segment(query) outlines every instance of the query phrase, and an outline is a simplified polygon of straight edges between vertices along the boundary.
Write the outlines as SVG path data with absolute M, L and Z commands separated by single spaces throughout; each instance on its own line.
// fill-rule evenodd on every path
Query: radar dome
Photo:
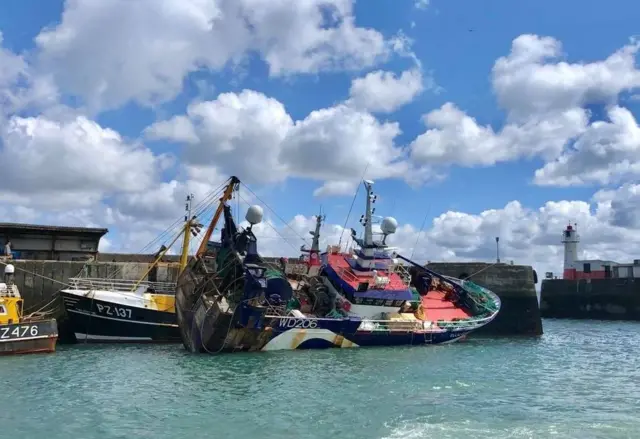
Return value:
M 398 223 L 396 219 L 392 217 L 388 217 L 384 218 L 381 224 L 381 228 L 382 232 L 386 235 L 392 234 L 396 232 L 398 225 Z
M 4 273 L 7 274 L 14 274 L 15 272 L 15 268 L 12 264 L 8 264 L 5 266 Z
M 257 205 L 254 205 L 249 207 L 246 214 L 245 218 L 252 226 L 261 222 L 263 218 L 263 208 Z

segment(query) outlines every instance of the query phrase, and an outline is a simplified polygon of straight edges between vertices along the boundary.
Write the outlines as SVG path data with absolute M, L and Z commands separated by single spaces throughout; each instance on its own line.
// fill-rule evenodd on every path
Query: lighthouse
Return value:
M 562 241 L 564 245 L 564 268 L 563 279 L 574 279 L 576 270 L 575 263 L 578 259 L 578 248 L 579 236 L 577 232 L 577 223 L 573 227 L 570 223 L 563 232 Z

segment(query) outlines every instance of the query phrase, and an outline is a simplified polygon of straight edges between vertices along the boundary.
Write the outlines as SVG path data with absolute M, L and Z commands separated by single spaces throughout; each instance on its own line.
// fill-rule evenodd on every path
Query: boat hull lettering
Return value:
M 318 321 L 315 319 L 301 319 L 295 318 L 297 319 L 281 319 L 279 327 L 284 328 L 293 328 L 310 329 L 314 329 L 318 327 Z

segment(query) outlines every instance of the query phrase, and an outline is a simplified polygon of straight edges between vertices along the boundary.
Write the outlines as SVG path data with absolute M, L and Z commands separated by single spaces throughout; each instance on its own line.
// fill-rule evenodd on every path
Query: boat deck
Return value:
M 357 289 L 359 284 L 363 282 L 370 282 L 373 280 L 373 276 L 361 275 L 354 273 L 344 254 L 338 253 L 334 254 L 328 254 L 327 257 L 328 264 L 332 266 L 338 275 L 353 288 Z M 378 270 L 378 274 L 390 277 L 389 278 L 389 282 L 384 288 L 372 287 L 369 289 L 383 291 L 399 291 L 406 290 L 409 288 L 398 274 L 387 270 Z
M 464 319 L 471 317 L 471 315 L 463 309 L 457 307 L 450 301 L 444 299 L 444 293 L 440 291 L 432 291 L 434 290 L 428 292 L 426 296 L 422 296 L 421 301 L 422 306 L 425 310 L 425 319 L 432 321 L 443 320 L 450 321 L 455 318 Z

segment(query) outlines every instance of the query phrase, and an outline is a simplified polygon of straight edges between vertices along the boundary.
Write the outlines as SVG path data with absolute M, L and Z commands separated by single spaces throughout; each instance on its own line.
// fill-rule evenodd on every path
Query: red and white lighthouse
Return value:
M 563 232 L 562 241 L 564 245 L 564 266 L 563 279 L 574 279 L 576 271 L 576 263 L 578 260 L 578 250 L 579 236 L 577 232 L 577 223 L 573 227 L 570 223 Z

